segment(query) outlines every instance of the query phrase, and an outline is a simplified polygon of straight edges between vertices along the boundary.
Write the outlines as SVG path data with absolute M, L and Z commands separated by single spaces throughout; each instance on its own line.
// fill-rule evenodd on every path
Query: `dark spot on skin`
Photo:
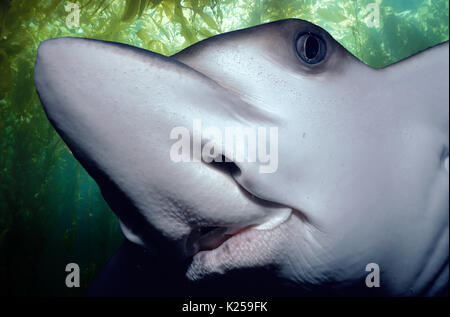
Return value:
M 441 149 L 440 160 L 440 164 L 442 164 L 449 155 L 449 148 L 448 150 L 447 146 L 443 146 L 442 151 Z

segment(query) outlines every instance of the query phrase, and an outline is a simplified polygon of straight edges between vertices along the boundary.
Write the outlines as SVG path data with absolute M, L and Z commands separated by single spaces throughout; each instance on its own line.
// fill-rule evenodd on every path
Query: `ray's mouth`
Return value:
M 277 227 L 288 220 L 292 213 L 292 209 L 287 209 L 285 208 L 266 217 L 262 223 L 255 223 L 244 225 L 236 225 L 228 227 L 211 226 L 199 227 L 193 230 L 186 241 L 185 251 L 188 256 L 192 256 L 201 251 L 213 250 L 219 247 L 229 239 L 250 230 L 258 230 L 260 231 L 273 229 Z
M 249 199 L 262 206 L 273 207 L 279 208 L 279 210 L 271 213 L 262 219 L 259 219 L 252 222 L 220 226 L 207 226 L 209 225 L 195 227 L 186 239 L 185 252 L 188 257 L 192 256 L 201 251 L 213 250 L 219 247 L 231 238 L 250 230 L 270 230 L 277 227 L 289 219 L 294 210 L 288 206 L 263 199 L 255 195 L 243 187 L 235 181 L 236 184 L 245 195 Z M 235 180 L 233 176 L 241 175 L 239 167 L 233 162 L 227 161 L 223 154 L 222 159 L 218 164 L 214 160 L 206 165 L 212 168 Z
M 192 256 L 201 251 L 213 250 L 217 248 L 233 236 L 234 236 L 253 227 L 255 225 L 249 225 L 241 228 L 231 229 L 232 228 L 214 226 L 212 227 L 200 227 L 192 231 L 186 243 L 186 251 L 189 256 Z

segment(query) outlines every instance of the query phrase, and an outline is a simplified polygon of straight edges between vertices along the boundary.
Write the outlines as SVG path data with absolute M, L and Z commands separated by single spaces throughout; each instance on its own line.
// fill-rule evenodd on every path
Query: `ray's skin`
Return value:
M 383 69 L 374 69 L 360 62 L 321 28 L 302 20 L 285 20 L 217 36 L 198 43 L 171 57 L 120 44 L 79 38 L 62 38 L 45 41 L 39 47 L 35 69 L 36 89 L 49 119 L 79 161 L 99 185 L 105 199 L 119 219 L 127 241 L 99 278 L 92 294 L 128 294 L 166 295 L 192 292 L 187 280 L 202 283 L 221 281 L 225 287 L 206 285 L 207 293 L 234 294 L 233 284 L 246 278 L 249 286 L 243 293 L 256 294 L 265 279 L 269 287 L 263 291 L 270 295 L 302 294 L 437 295 L 448 288 L 449 132 L 449 49 L 448 41 Z M 192 119 L 201 119 L 205 126 L 277 126 L 279 133 L 278 153 L 279 163 L 276 173 L 260 174 L 255 163 L 234 162 L 235 172 L 224 172 L 208 163 L 174 163 L 168 157 L 172 143 L 168 133 L 176 126 L 192 127 Z M 195 243 L 202 228 L 217 227 L 231 230 L 262 224 L 278 213 L 289 213 L 288 219 L 274 228 L 266 230 L 249 229 L 233 236 L 210 250 L 199 248 Z M 305 34 L 312 34 L 326 48 L 321 61 L 312 65 L 301 58 L 299 39 Z M 365 286 L 366 264 L 376 262 L 381 268 L 381 288 L 369 289 Z

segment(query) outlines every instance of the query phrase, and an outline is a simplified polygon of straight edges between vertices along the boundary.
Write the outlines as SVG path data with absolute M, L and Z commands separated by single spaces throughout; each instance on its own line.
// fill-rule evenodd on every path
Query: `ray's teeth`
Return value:
M 273 213 L 266 221 L 254 227 L 253 228 L 253 229 L 260 230 L 270 230 L 278 226 L 287 220 L 291 214 L 292 210 L 290 209 L 284 209 Z

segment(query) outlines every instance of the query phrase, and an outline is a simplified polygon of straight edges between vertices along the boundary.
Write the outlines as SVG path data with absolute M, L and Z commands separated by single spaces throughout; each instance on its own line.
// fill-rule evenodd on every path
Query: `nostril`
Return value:
M 221 155 L 220 159 L 216 159 L 210 162 L 209 165 L 217 170 L 227 174 L 230 174 L 232 176 L 237 176 L 241 175 L 241 171 L 239 167 L 233 162 L 228 159 L 223 155 Z

